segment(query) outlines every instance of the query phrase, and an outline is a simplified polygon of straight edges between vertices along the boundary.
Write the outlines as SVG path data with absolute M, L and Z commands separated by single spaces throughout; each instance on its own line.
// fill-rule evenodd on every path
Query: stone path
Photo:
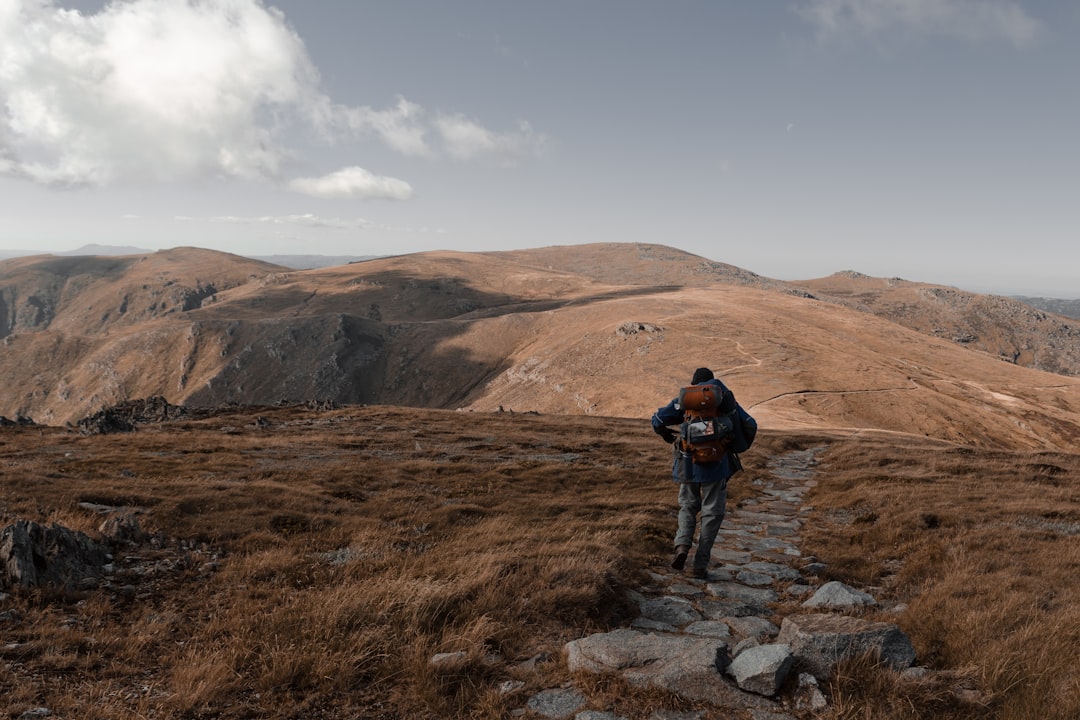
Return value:
M 708 578 L 701 581 L 662 565 L 650 569 L 651 583 L 633 595 L 641 614 L 628 627 L 575 640 L 564 648 L 571 671 L 618 674 L 631 685 L 663 689 L 687 700 L 724 711 L 724 717 L 758 720 L 799 720 L 828 705 L 818 683 L 827 678 L 840 658 L 863 652 L 876 652 L 899 669 L 915 660 L 910 644 L 895 626 L 862 620 L 843 614 L 845 610 L 876 603 L 869 595 L 835 582 L 825 583 L 818 577 L 826 566 L 799 551 L 800 531 L 809 509 L 803 499 L 813 485 L 817 458 L 824 447 L 784 454 L 771 461 L 766 475 L 753 481 L 760 495 L 736 508 L 730 508 L 712 552 L 713 563 Z M 522 716 L 583 720 L 633 720 L 596 707 L 576 688 L 557 688 L 538 693 L 517 713 Z M 651 713 L 647 720 L 702 720 L 708 712 L 672 712 Z M 781 628 L 774 622 L 785 615 Z

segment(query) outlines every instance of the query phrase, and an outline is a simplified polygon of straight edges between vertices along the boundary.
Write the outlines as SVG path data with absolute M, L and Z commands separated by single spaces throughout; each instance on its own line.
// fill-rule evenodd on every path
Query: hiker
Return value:
M 674 540 L 675 550 L 670 566 L 677 570 L 683 569 L 692 545 L 698 513 L 701 526 L 693 562 L 693 576 L 707 580 L 711 550 L 725 514 L 727 480 L 742 469 L 737 453 L 749 448 L 757 429 L 756 421 L 738 405 L 731 393 L 709 368 L 701 367 L 693 373 L 690 387 L 681 389 L 679 396 L 657 411 L 651 418 L 653 429 L 667 442 L 673 444 L 673 480 L 679 483 L 679 511 L 678 530 Z M 700 397 L 704 394 L 716 398 L 717 406 L 711 411 L 695 412 L 692 408 L 683 406 L 684 397 Z M 707 443 L 699 443 L 700 438 L 693 434 L 695 427 L 700 427 L 710 414 L 713 420 L 710 430 L 720 427 L 719 437 L 710 436 Z

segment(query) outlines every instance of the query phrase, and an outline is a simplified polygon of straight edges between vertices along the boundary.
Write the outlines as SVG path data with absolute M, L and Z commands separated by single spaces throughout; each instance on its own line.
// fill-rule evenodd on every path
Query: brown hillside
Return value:
M 949 287 L 892 279 L 875 278 L 852 272 L 841 272 L 825 278 L 799 283 L 824 300 L 834 300 L 846 306 L 872 313 L 914 330 L 991 354 L 1018 365 L 1070 376 L 1080 376 L 1080 321 L 1035 308 L 1018 300 L 1000 296 L 971 293 Z
M 1080 381 L 1016 366 L 954 342 L 935 339 L 872 314 L 803 296 L 776 281 L 748 282 L 757 276 L 661 246 L 598 245 L 507 253 L 422 253 L 298 273 L 210 251 L 181 251 L 144 257 L 66 259 L 65 274 L 56 271 L 55 257 L 2 263 L 0 278 L 37 274 L 81 279 L 82 293 L 69 281 L 46 326 L 16 324 L 0 348 L 0 415 L 26 415 L 50 424 L 70 422 L 123 399 L 161 395 L 174 404 L 201 405 L 317 400 L 473 410 L 496 409 L 646 418 L 702 363 L 715 368 L 762 424 L 776 428 L 831 428 L 846 432 L 908 433 L 959 442 L 1025 448 L 1069 446 L 1080 434 Z M 135 322 L 132 309 L 103 316 L 105 299 L 116 309 L 123 289 L 139 288 L 140 309 L 156 298 L 159 307 Z M 22 317 L 33 304 L 9 302 L 7 315 Z M 172 298 L 162 313 L 162 298 L 178 287 L 197 294 Z
M 194 248 L 177 248 L 149 254 L 116 257 L 96 256 L 61 257 L 48 255 L 17 258 L 0 263 L 0 338 L 19 332 L 51 330 L 69 335 L 102 333 L 112 329 L 194 309 L 217 293 L 279 269 L 272 265 L 229 254 Z

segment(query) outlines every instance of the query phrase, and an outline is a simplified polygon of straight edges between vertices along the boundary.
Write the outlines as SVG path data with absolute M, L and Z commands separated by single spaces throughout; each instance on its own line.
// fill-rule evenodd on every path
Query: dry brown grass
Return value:
M 512 678 L 514 664 L 542 654 L 541 675 L 520 673 L 532 683 L 566 674 L 560 660 L 561 644 L 587 630 L 608 627 L 627 617 L 621 588 L 666 548 L 672 489 L 667 483 L 665 450 L 642 422 L 361 408 L 321 413 L 272 408 L 144 428 L 133 434 L 84 437 L 58 429 L 6 429 L 0 436 L 3 517 L 61 523 L 95 536 L 100 517 L 80 508 L 79 502 L 144 507 L 140 521 L 156 542 L 117 559 L 123 577 L 114 588 L 68 596 L 19 591 L 7 602 L 22 618 L 6 626 L 0 686 L 11 713 L 44 704 L 63 717 L 158 717 L 497 717 L 524 700 L 495 693 L 497 682 Z M 428 661 L 436 652 L 467 652 L 460 664 L 434 671 Z M 129 565 L 145 568 L 143 577 L 124 572 Z
M 1080 456 L 1064 453 L 1007 453 L 928 443 L 854 440 L 834 443 L 820 474 L 820 485 L 813 499 L 820 512 L 806 532 L 806 547 L 829 563 L 832 577 L 874 587 L 907 605 L 898 622 L 914 641 L 921 663 L 946 672 L 915 683 L 855 665 L 837 683 L 843 702 L 838 717 L 1068 719 L 1080 717 L 1080 678 L 1075 671 L 1080 655 Z
M 269 407 L 143 428 L 132 434 L 85 437 L 56 428 L 0 429 L 0 516 L 55 522 L 96 535 L 100 517 L 78 507 L 80 502 L 145 507 L 139 520 L 155 541 L 117 553 L 118 573 L 112 587 L 67 595 L 44 591 L 16 591 L 0 608 L 18 612 L 18 620 L 0 621 L 0 693 L 9 716 L 43 705 L 62 718 L 498 718 L 523 705 L 530 693 L 571 680 L 560 652 L 565 641 L 628 621 L 624 588 L 637 586 L 647 565 L 665 559 L 674 523 L 674 488 L 668 479 L 668 450 L 640 420 L 351 407 L 329 412 Z M 805 549 L 825 559 L 836 578 L 877 587 L 880 596 L 909 603 L 898 621 L 914 640 L 922 661 L 943 672 L 915 682 L 864 664 L 849 663 L 831 691 L 836 718 L 1080 717 L 1080 697 L 1074 670 L 1080 645 L 1077 456 L 986 452 L 944 445 L 764 432 L 744 459 L 747 471 L 732 483 L 732 504 L 755 494 L 751 481 L 780 452 L 832 442 L 820 472 Z M 609 678 L 573 678 L 626 715 L 673 704 L 673 699 L 624 687 Z M 464 651 L 463 658 L 435 670 L 428 662 L 435 653 Z M 496 689 L 504 680 L 523 680 L 526 687 L 504 696 Z

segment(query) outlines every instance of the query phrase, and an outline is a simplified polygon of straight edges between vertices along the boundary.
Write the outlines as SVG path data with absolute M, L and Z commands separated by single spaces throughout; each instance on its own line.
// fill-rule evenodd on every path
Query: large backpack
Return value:
M 731 448 L 740 424 L 735 398 L 731 392 L 716 384 L 702 384 L 681 388 L 677 402 L 685 415 L 680 430 L 679 446 L 683 452 L 690 455 L 695 463 L 709 463 L 719 461 Z

